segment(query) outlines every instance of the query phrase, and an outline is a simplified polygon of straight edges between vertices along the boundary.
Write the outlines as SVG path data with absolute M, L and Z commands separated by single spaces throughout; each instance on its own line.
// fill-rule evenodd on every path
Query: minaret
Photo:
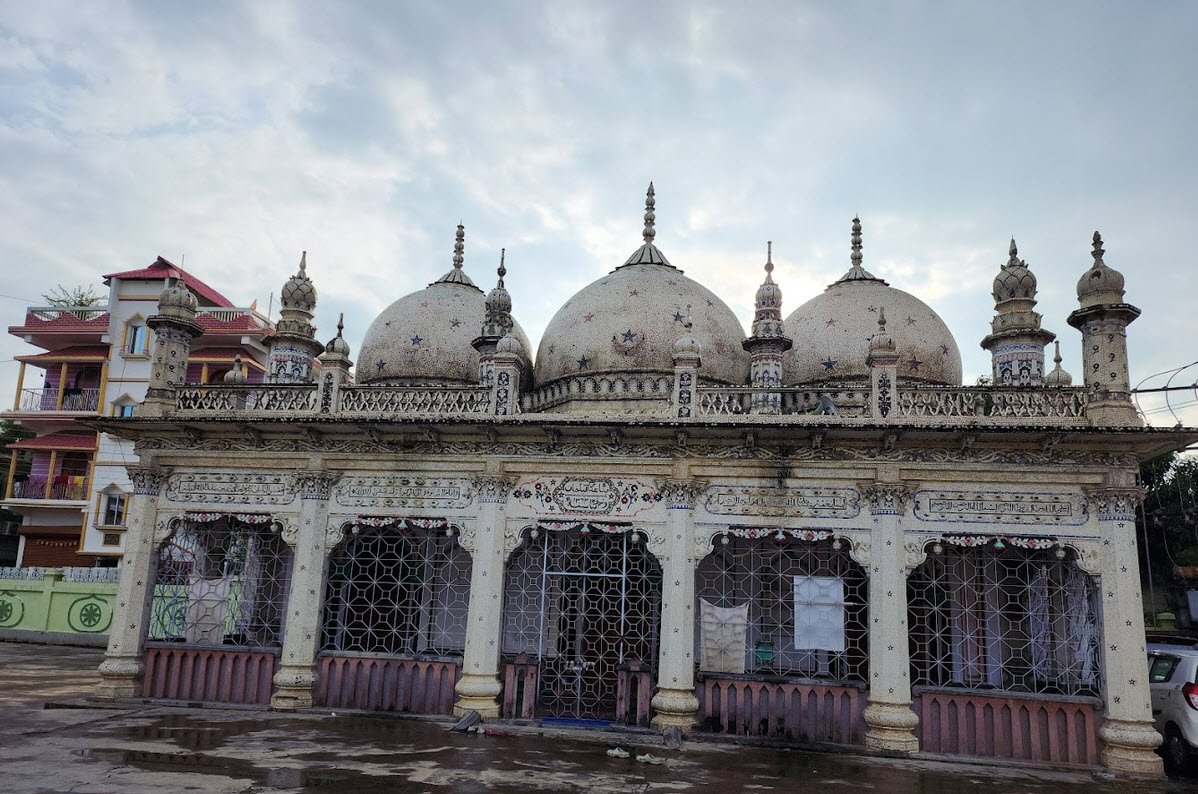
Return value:
M 778 389 L 782 382 L 782 355 L 793 346 L 793 341 L 784 334 L 781 310 L 782 295 L 779 287 L 773 280 L 772 241 L 767 241 L 767 260 L 764 267 L 766 274 L 764 281 L 757 290 L 755 301 L 755 315 L 752 327 L 752 335 L 741 344 L 751 357 L 750 385 L 759 390 Z M 780 412 L 780 392 L 759 391 L 753 394 L 751 409 L 753 413 L 775 414 Z
M 893 339 L 886 331 L 885 307 L 879 307 L 878 332 L 870 339 L 867 357 L 867 364 L 870 369 L 871 385 L 871 413 L 874 418 L 886 418 L 895 408 L 897 393 L 899 353 Z
M 303 251 L 297 274 L 287 281 L 282 290 L 280 320 L 276 323 L 275 332 L 266 340 L 269 348 L 268 365 L 269 382 L 283 384 L 313 383 L 313 358 L 324 349 L 315 339 L 315 328 L 312 323 L 317 297 L 316 289 L 306 273 L 306 251 Z
M 354 364 L 350 357 L 350 347 L 343 337 L 344 323 L 344 313 L 339 315 L 336 336 L 325 345 L 318 359 L 321 366 L 320 382 L 318 388 L 318 410 L 325 414 L 336 412 L 339 402 L 339 391 L 351 382 L 350 370 Z
M 1093 265 L 1080 279 L 1077 285 L 1079 308 L 1068 316 L 1068 323 L 1082 332 L 1084 386 L 1090 393 L 1086 414 L 1096 424 L 1138 426 L 1143 423 L 1131 402 L 1126 340 L 1126 327 L 1142 313 L 1137 307 L 1124 302 L 1124 276 L 1105 265 L 1101 234 L 1096 230 L 1093 235 Z
M 501 257 L 497 271 L 498 277 L 496 286 L 489 292 L 485 299 L 485 312 L 480 336 L 473 340 L 471 344 L 480 354 L 480 385 L 491 385 L 493 381 L 493 360 L 498 342 L 512 330 L 514 323 L 511 313 L 512 304 L 511 297 L 505 288 L 504 279 L 506 274 L 505 259 L 506 249 L 501 249 Z
M 195 296 L 180 278 L 168 282 L 159 299 L 158 313 L 148 318 L 146 323 L 155 333 L 156 337 L 149 381 L 141 412 L 145 416 L 161 416 L 173 410 L 175 403 L 175 389 L 185 383 L 192 340 L 204 332 L 196 322 L 198 304 Z
M 1055 339 L 1055 334 L 1041 328 L 1041 315 L 1035 311 L 1037 283 L 1026 262 L 1019 259 L 1016 242 L 1012 237 L 1009 249 L 1009 259 L 1002 267 L 994 280 L 992 292 L 995 302 L 996 313 L 992 321 L 992 332 L 982 340 L 981 347 L 992 354 L 993 384 L 1001 386 L 1037 386 L 1043 384 L 1044 370 L 1044 346 Z

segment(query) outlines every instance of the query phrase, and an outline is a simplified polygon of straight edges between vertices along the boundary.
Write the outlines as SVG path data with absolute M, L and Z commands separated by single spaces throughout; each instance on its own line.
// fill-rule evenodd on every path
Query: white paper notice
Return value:
M 823 650 L 841 652 L 845 650 L 845 606 L 843 580 L 836 577 L 820 577 L 794 576 L 795 650 Z

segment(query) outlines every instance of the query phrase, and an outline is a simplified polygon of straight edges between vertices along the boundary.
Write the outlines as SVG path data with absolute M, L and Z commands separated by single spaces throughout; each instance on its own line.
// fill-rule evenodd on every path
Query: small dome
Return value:
M 496 344 L 496 352 L 501 353 L 525 356 L 525 347 L 519 339 L 509 334 L 502 337 Z
M 247 381 L 247 377 L 240 354 L 235 357 L 233 368 L 224 374 L 223 381 L 226 385 L 244 385 Z
M 1072 385 L 1072 376 L 1061 367 L 1062 359 L 1060 352 L 1060 343 L 1056 340 L 1054 357 L 1055 367 L 1044 378 L 1044 382 L 1047 387 L 1057 388 L 1062 387 L 1068 387 Z
M 1009 260 L 1000 270 L 993 283 L 992 292 L 996 304 L 1011 300 L 1035 300 L 1037 289 L 1037 279 L 1028 268 L 1026 262 L 1018 258 L 1018 250 L 1013 237 L 1009 249 Z
M 1077 295 L 1082 308 L 1098 305 L 1123 303 L 1125 280 L 1121 273 L 1105 265 L 1103 258 L 1105 253 L 1100 233 L 1096 230 L 1093 235 L 1093 252 L 1094 264 L 1079 280 L 1077 286 Z
M 344 314 L 339 314 L 339 320 L 337 326 L 337 335 L 325 345 L 325 352 L 329 354 L 348 357 L 350 353 L 350 347 L 343 337 L 344 323 Z
M 367 329 L 359 353 L 356 380 L 361 383 L 423 384 L 428 383 L 448 383 L 474 385 L 479 383 L 480 354 L 472 345 L 486 317 L 485 297 L 463 271 L 464 230 L 459 224 L 453 267 L 448 273 L 424 289 L 400 298 L 383 311 Z M 532 348 L 523 329 L 514 321 L 510 332 L 527 351 Z M 532 366 L 525 356 L 524 364 Z
M 793 342 L 793 348 L 783 355 L 783 382 L 787 385 L 802 385 L 823 382 L 856 382 L 867 380 L 870 375 L 867 359 L 871 343 L 879 332 L 878 322 L 883 312 L 888 321 L 885 332 L 892 340 L 899 354 L 898 375 L 905 380 L 947 385 L 962 385 L 962 369 L 959 349 L 950 331 L 937 313 L 913 295 L 893 287 L 866 271 L 861 264 L 860 222 L 854 218 L 852 267 L 842 278 L 792 312 L 784 322 L 785 333 Z
M 198 308 L 197 298 L 181 279 L 173 279 L 168 284 L 159 297 L 158 309 L 159 313 L 170 314 L 176 314 L 180 313 L 194 315 Z
M 316 305 L 317 299 L 316 289 L 306 273 L 306 250 L 302 254 L 298 272 L 286 282 L 281 292 L 280 300 L 282 308 L 313 312 Z
M 698 357 L 701 355 L 702 347 L 701 343 L 696 339 L 692 333 L 692 325 L 688 319 L 684 327 L 684 334 L 674 343 L 674 351 L 675 357 Z

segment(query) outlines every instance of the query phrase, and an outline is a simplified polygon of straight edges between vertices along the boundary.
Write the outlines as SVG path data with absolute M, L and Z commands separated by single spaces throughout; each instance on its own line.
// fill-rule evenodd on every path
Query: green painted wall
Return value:
M 113 618 L 117 583 L 75 582 L 62 582 L 62 571 L 58 569 L 47 569 L 41 580 L 24 580 L 0 579 L 0 629 L 102 635 L 107 634 Z

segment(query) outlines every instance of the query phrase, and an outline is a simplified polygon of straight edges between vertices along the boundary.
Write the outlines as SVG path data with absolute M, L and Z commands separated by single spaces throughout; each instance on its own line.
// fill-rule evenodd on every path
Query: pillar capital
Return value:
M 327 501 L 330 497 L 332 488 L 342 477 L 342 472 L 316 471 L 302 471 L 296 474 L 296 481 L 300 494 L 301 500 L 310 500 Z
M 868 506 L 870 511 L 873 515 L 900 515 L 905 513 L 913 498 L 914 488 L 906 483 L 875 482 L 858 483 L 858 490 Z
M 685 478 L 687 479 L 664 479 L 656 481 L 659 496 L 669 509 L 693 509 L 698 499 L 706 490 L 708 486 L 707 481 Z

